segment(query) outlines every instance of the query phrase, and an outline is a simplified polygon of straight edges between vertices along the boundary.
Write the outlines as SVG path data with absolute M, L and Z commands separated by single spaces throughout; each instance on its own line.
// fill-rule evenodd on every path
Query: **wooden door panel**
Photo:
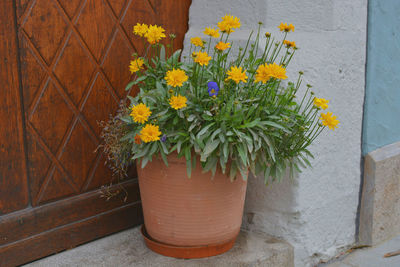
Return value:
M 114 192 L 127 191 L 127 200 L 123 202 L 124 194 L 120 194 L 108 201 L 101 197 L 101 186 L 110 182 L 112 175 L 111 170 L 104 164 L 105 157 L 100 150 L 96 150 L 101 141 L 99 136 L 101 131 L 97 121 L 105 120 L 118 109 L 118 104 L 126 95 L 125 86 L 132 77 L 128 68 L 132 53 L 142 54 L 144 49 L 142 40 L 133 35 L 132 28 L 137 22 L 163 25 L 168 33 L 173 32 L 177 35 L 173 47 L 181 47 L 187 27 L 189 0 L 166 1 L 153 0 L 15 0 L 11 1 L 0 1 L 0 35 L 4 41 L 0 46 L 0 56 L 0 81 L 5 89 L 0 91 L 0 97 L 5 101 L 0 107 L 0 115 L 7 120 L 0 133 L 0 266 L 18 265 L 141 223 L 143 219 L 135 168 L 131 172 L 128 179 L 121 184 L 111 187 Z
M 28 195 L 28 188 L 26 174 L 26 168 L 23 133 L 23 118 L 20 98 L 21 98 L 17 64 L 18 50 L 16 42 L 15 23 L 11 15 L 11 19 L 0 22 L 0 37 L 2 41 L 0 43 L 0 80 L 1 84 L 0 97 L 2 102 L 0 106 L 0 116 L 1 120 L 0 127 L 0 216 L 27 207 L 29 202 Z M 0 18 L 8 16 L 9 12 L 13 10 L 11 1 L 0 1 Z
M 100 141 L 99 137 L 100 129 L 97 122 L 103 120 L 116 111 L 120 99 L 126 95 L 123 89 L 130 77 L 127 67 L 129 63 L 129 55 L 136 51 L 120 24 L 121 19 L 109 2 L 99 0 L 77 1 L 56 1 L 38 0 L 30 2 L 20 20 L 19 33 L 21 48 L 21 62 L 30 62 L 22 69 L 23 91 L 25 96 L 34 95 L 25 101 L 26 107 L 25 114 L 28 136 L 28 162 L 31 186 L 31 201 L 34 206 L 84 192 L 88 189 L 93 189 L 92 182 L 99 186 L 98 181 L 110 181 L 110 172 L 98 172 L 97 168 L 105 163 L 100 151 L 94 152 Z M 118 6 L 114 0 L 114 9 L 119 10 L 119 15 L 125 14 L 132 1 L 129 1 Z M 24 75 L 27 69 L 40 69 L 36 75 Z

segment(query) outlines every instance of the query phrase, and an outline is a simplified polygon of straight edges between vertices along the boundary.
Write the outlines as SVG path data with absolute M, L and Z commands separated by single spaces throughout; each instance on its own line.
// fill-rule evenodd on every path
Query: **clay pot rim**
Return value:
M 169 164 L 169 159 L 176 159 L 179 161 L 184 161 L 186 165 L 187 164 L 185 156 L 183 155 L 180 157 L 178 157 L 178 153 L 176 150 L 165 156 L 166 157 Z M 242 179 L 247 182 L 250 171 L 250 167 L 247 167 L 246 171 L 247 173 L 247 179 L 243 179 L 240 172 L 238 171 L 234 180 L 238 179 Z M 196 158 L 196 167 L 200 166 L 203 172 L 203 168 L 201 167 L 200 156 L 192 150 L 191 153 L 193 158 L 193 154 L 195 154 Z M 223 174 L 226 175 L 230 180 L 229 176 L 229 172 L 231 163 L 231 159 L 230 158 L 226 164 L 226 170 Z M 152 161 L 157 160 L 162 162 L 166 167 L 165 162 L 164 162 L 160 153 L 157 153 L 152 159 Z M 142 158 L 136 160 L 136 168 L 142 168 L 141 166 L 141 162 Z M 222 173 L 222 169 L 218 161 L 217 166 L 217 171 L 219 171 Z M 212 170 L 210 170 L 206 172 L 211 174 Z

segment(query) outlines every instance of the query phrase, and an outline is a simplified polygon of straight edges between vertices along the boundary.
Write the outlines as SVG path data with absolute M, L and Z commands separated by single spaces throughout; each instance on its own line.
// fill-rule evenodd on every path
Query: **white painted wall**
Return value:
M 316 95 L 330 100 L 330 111 L 337 115 L 340 121 L 339 128 L 333 132 L 326 130 L 310 148 L 316 157 L 312 162 L 314 169 L 308 169 L 299 175 L 296 184 L 285 182 L 267 187 L 263 185 L 262 179 L 250 179 L 248 188 L 243 226 L 251 230 L 260 230 L 287 240 L 295 247 L 296 266 L 310 266 L 322 259 L 331 258 L 344 248 L 355 242 L 355 225 L 359 194 L 360 174 L 362 113 L 363 109 L 366 40 L 367 0 L 326 0 L 322 1 L 308 0 L 212 0 L 192 0 L 189 19 L 189 29 L 185 41 L 185 53 L 188 53 L 190 37 L 199 36 L 206 26 L 215 25 L 225 13 L 230 13 L 241 18 L 242 26 L 241 30 L 233 34 L 233 40 L 242 42 L 247 38 L 249 30 L 257 27 L 258 20 L 263 22 L 263 32 L 268 31 L 277 36 L 281 36 L 277 27 L 281 22 L 293 23 L 297 29 L 289 35 L 289 40 L 294 40 L 300 49 L 296 53 L 294 60 L 289 67 L 289 78 L 295 79 L 299 70 L 304 71 L 305 83 L 312 83 Z

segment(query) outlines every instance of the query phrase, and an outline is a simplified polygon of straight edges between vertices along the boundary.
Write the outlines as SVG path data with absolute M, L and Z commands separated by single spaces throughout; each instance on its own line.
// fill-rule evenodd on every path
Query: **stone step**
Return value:
M 139 226 L 131 229 L 97 240 L 25 265 L 27 267 L 44 267 L 91 266 L 111 266 L 115 267 L 124 266 L 146 267 L 150 266 L 171 267 L 191 267 L 204 266 L 233 267 L 237 266 L 250 267 L 260 266 L 273 267 L 290 267 L 294 266 L 294 256 L 293 247 L 284 241 L 278 240 L 262 233 L 257 233 L 242 231 L 239 236 L 233 248 L 225 254 L 207 258 L 186 260 L 167 257 L 157 254 L 148 249 L 145 244 L 141 235 Z

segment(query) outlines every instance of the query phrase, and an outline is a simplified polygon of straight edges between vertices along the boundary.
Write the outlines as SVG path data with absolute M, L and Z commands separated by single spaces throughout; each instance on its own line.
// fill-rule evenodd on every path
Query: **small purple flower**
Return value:
M 212 81 L 211 81 L 209 82 L 208 83 L 208 90 L 209 96 L 217 96 L 219 91 L 219 88 L 217 83 Z
M 164 134 L 161 138 L 161 142 L 165 142 L 167 138 L 168 137 Z

